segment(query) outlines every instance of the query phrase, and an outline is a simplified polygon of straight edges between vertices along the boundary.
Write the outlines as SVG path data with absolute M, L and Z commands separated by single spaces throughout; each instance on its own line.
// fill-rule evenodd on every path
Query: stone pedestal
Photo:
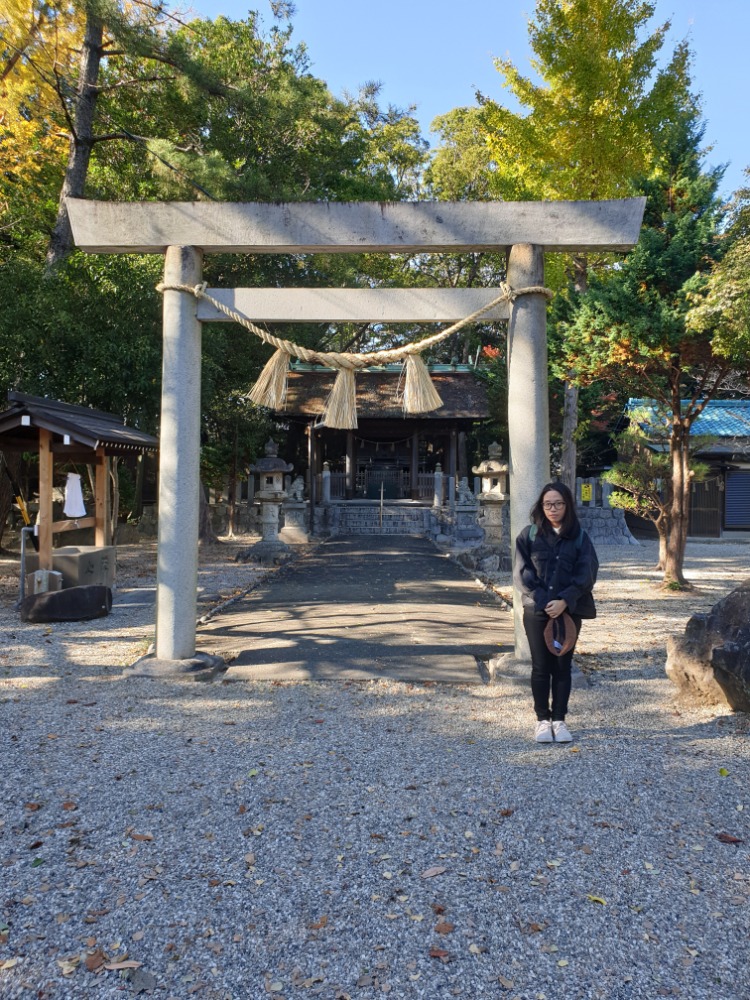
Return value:
M 504 542 L 503 519 L 503 508 L 506 501 L 499 501 L 494 498 L 489 498 L 480 494 L 480 513 L 479 522 L 484 531 L 485 544 L 501 548 Z
M 307 502 L 296 500 L 288 500 L 283 503 L 284 525 L 279 534 L 280 539 L 285 543 L 294 544 L 303 544 L 309 542 L 310 536 L 307 521 Z

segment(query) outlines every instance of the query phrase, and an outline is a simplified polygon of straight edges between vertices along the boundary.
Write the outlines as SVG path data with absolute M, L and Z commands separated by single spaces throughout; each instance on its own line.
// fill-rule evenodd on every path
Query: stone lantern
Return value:
M 293 467 L 278 457 L 278 445 L 270 438 L 265 447 L 265 456 L 248 470 L 258 476 L 259 489 L 255 492 L 255 500 L 259 502 L 261 510 L 260 516 L 261 540 L 238 554 L 237 559 L 276 562 L 283 560 L 289 552 L 289 546 L 279 538 L 279 510 L 287 495 L 284 489 L 284 475 L 292 471 Z
M 488 446 L 489 457 L 472 470 L 474 474 L 481 477 L 481 491 L 478 496 L 481 507 L 481 523 L 485 532 L 485 541 L 490 545 L 500 545 L 503 540 L 503 530 L 504 510 L 509 499 L 507 491 L 508 463 L 501 461 L 502 448 L 496 441 Z

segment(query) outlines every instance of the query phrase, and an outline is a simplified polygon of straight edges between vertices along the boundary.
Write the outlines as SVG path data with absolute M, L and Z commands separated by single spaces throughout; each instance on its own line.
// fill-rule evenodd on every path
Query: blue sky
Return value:
M 378 80 L 382 85 L 382 101 L 404 107 L 414 105 L 426 139 L 436 142 L 428 127 L 436 116 L 462 105 L 473 104 L 476 88 L 500 101 L 504 95 L 492 59 L 509 56 L 525 73 L 529 68 L 527 17 L 534 12 L 534 0 L 302 0 L 295 0 L 294 39 L 307 44 L 313 74 L 325 80 L 335 94 L 354 90 L 365 81 Z M 707 123 L 705 143 L 714 147 L 706 159 L 710 165 L 729 164 L 721 190 L 727 195 L 745 183 L 743 172 L 750 164 L 750 116 L 748 112 L 748 40 L 750 36 L 750 0 L 656 0 L 655 25 L 670 19 L 673 25 L 666 54 L 677 41 L 687 38 L 694 54 L 693 77 L 695 89 L 702 95 L 704 117 Z M 222 14 L 233 19 L 243 19 L 249 9 L 259 10 L 268 26 L 272 23 L 269 0 L 192 0 L 191 6 L 198 15 L 213 18 Z

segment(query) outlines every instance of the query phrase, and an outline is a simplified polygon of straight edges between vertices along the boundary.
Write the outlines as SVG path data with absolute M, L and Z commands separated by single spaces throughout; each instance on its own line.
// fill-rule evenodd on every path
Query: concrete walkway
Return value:
M 224 655 L 231 662 L 226 680 L 285 680 L 382 679 L 470 684 L 483 682 L 481 662 L 513 648 L 512 616 L 472 578 L 425 539 L 407 536 L 346 536 L 330 540 L 273 576 L 270 580 L 204 626 L 198 633 L 198 649 Z

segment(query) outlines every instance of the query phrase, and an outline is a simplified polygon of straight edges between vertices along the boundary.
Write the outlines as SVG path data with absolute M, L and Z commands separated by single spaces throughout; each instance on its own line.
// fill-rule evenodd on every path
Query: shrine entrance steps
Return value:
M 409 501 L 385 501 L 381 507 L 380 502 L 364 500 L 334 503 L 326 509 L 321 528 L 333 535 L 413 535 L 428 536 L 433 528 L 434 517 L 430 507 Z

